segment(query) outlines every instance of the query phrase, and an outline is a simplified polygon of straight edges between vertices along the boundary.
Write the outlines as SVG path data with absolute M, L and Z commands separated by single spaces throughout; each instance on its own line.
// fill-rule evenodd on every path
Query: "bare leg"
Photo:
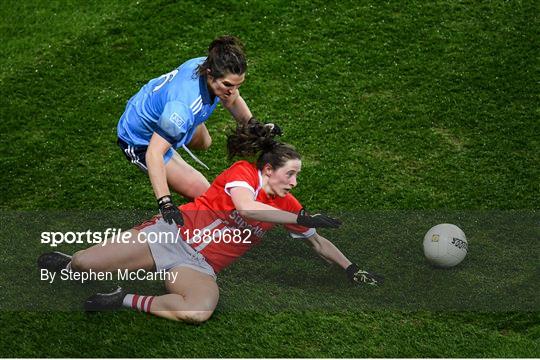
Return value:
M 131 234 L 127 237 L 128 243 L 111 243 L 109 238 L 104 246 L 98 244 L 74 254 L 71 263 L 71 268 L 75 271 L 87 271 L 91 269 L 95 271 L 113 271 L 119 269 L 135 270 L 139 269 L 152 270 L 155 266 L 154 261 L 149 247 L 147 243 L 139 242 L 137 238 L 139 231 L 132 228 L 125 233 Z
M 167 290 L 171 293 L 165 295 L 154 297 L 150 311 L 154 315 L 172 320 L 183 321 L 191 323 L 201 323 L 209 319 L 217 305 L 219 297 L 219 289 L 213 277 L 188 267 L 180 266 L 169 271 L 177 273 L 176 281 L 166 281 Z
M 206 178 L 198 171 L 196 170 L 181 158 L 179 154 L 175 151 L 173 156 L 170 161 L 166 164 L 167 180 L 169 185 L 174 191 L 191 200 L 203 194 L 208 189 L 210 185 Z
M 169 294 L 153 297 L 152 304 L 148 307 L 150 312 L 155 315 L 164 318 L 192 323 L 201 323 L 209 319 L 217 305 L 219 297 L 219 289 L 213 277 L 201 272 L 185 266 L 178 266 L 169 271 L 176 274 L 175 281 L 167 280 L 165 284 Z M 153 270 L 155 265 L 148 243 L 138 241 L 139 230 L 132 229 L 127 231 L 129 243 L 113 243 L 107 242 L 105 246 L 99 244 L 78 252 L 73 255 L 71 267 L 74 271 L 113 271 L 119 269 L 136 270 L 140 269 Z
M 188 145 L 189 149 L 202 150 L 207 150 L 211 146 L 212 140 L 210 135 L 204 123 L 200 123 L 202 124 L 198 125 L 192 138 L 192 139 Z

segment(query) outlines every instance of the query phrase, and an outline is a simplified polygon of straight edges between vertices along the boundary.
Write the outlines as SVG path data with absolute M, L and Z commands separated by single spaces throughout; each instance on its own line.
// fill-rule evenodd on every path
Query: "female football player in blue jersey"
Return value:
M 239 88 L 244 81 L 247 67 L 243 46 L 237 37 L 223 36 L 216 39 L 210 44 L 207 56 L 192 59 L 187 61 L 174 70 L 150 81 L 128 101 L 126 108 L 118 124 L 118 143 L 127 159 L 148 174 L 161 212 L 165 220 L 170 223 L 175 222 L 180 225 L 182 220 L 177 208 L 172 201 L 170 189 L 189 199 L 194 199 L 208 189 L 209 183 L 205 177 L 181 158 L 175 149 L 182 147 L 198 162 L 188 149 L 207 149 L 211 143 L 211 138 L 204 123 L 209 117 L 220 102 L 240 124 L 249 122 L 253 115 L 239 92 Z M 274 131 L 281 131 L 276 127 Z

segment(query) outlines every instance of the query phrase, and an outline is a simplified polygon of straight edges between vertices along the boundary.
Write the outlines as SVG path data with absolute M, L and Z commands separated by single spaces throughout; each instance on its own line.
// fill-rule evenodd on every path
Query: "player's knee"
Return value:
M 204 178 L 202 179 L 194 178 L 187 181 L 186 182 L 186 187 L 188 190 L 184 192 L 183 191 L 184 195 L 192 199 L 193 199 L 201 195 L 208 190 L 209 186 L 209 183 Z
M 212 138 L 209 136 L 204 136 L 194 143 L 193 143 L 191 147 L 198 150 L 205 150 L 209 149 L 212 143 Z
M 214 310 L 202 310 L 200 311 L 175 311 L 174 315 L 176 320 L 181 321 L 192 324 L 197 325 L 201 324 L 205 322 L 212 316 Z
M 216 303 L 210 297 L 206 298 L 184 298 L 185 304 L 188 310 L 175 310 L 175 318 L 180 321 L 186 322 L 192 324 L 201 324 L 207 321 L 212 315 L 215 309 Z
M 199 196 L 201 195 L 208 190 L 209 186 L 210 185 L 204 182 L 196 182 L 198 183 L 194 183 L 192 188 L 193 190 L 193 195 L 194 198 Z
M 206 150 L 209 149 L 212 143 L 212 138 L 210 136 L 205 136 L 201 145 L 202 146 L 202 150 Z

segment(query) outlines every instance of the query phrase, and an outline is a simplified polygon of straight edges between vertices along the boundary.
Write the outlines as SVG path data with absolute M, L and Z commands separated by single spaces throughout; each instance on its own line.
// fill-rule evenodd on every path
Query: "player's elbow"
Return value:
M 237 187 L 232 189 L 231 190 L 231 198 L 235 208 L 239 215 L 243 217 L 252 219 L 256 218 L 257 212 L 261 212 L 255 209 L 260 209 L 260 205 L 253 198 L 253 194 L 250 190 L 243 188 Z
M 240 216 L 246 218 L 253 218 L 253 217 L 256 212 L 255 207 L 252 200 L 250 199 L 242 198 L 234 196 L 233 197 L 233 202 L 235 206 L 235 208 Z
M 239 214 L 241 217 L 250 219 L 254 218 L 255 214 L 255 210 L 249 209 L 238 209 L 237 207 L 237 210 Z

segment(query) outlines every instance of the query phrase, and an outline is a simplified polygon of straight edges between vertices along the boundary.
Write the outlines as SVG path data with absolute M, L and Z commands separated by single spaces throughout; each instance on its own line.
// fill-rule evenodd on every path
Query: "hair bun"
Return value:
M 262 137 L 264 138 L 260 138 L 260 147 L 263 153 L 270 152 L 276 147 L 277 143 L 277 142 L 270 137 Z
M 272 123 L 268 123 L 264 124 L 254 117 L 252 117 L 247 123 L 246 125 L 250 134 L 254 135 L 258 137 L 270 137 L 281 136 L 282 132 L 280 127 Z
M 246 123 L 244 124 L 238 124 L 234 132 L 227 137 L 227 147 L 229 158 L 231 159 L 235 156 L 251 156 L 260 153 L 264 154 L 273 152 L 282 144 L 273 139 L 277 135 L 275 131 L 275 126 L 266 126 L 253 117 Z
M 229 35 L 224 35 L 222 36 L 217 38 L 213 41 L 212 42 L 209 47 L 209 51 L 217 47 L 222 48 L 222 49 L 228 47 L 237 47 L 243 50 L 243 45 L 239 39 L 237 37 Z

